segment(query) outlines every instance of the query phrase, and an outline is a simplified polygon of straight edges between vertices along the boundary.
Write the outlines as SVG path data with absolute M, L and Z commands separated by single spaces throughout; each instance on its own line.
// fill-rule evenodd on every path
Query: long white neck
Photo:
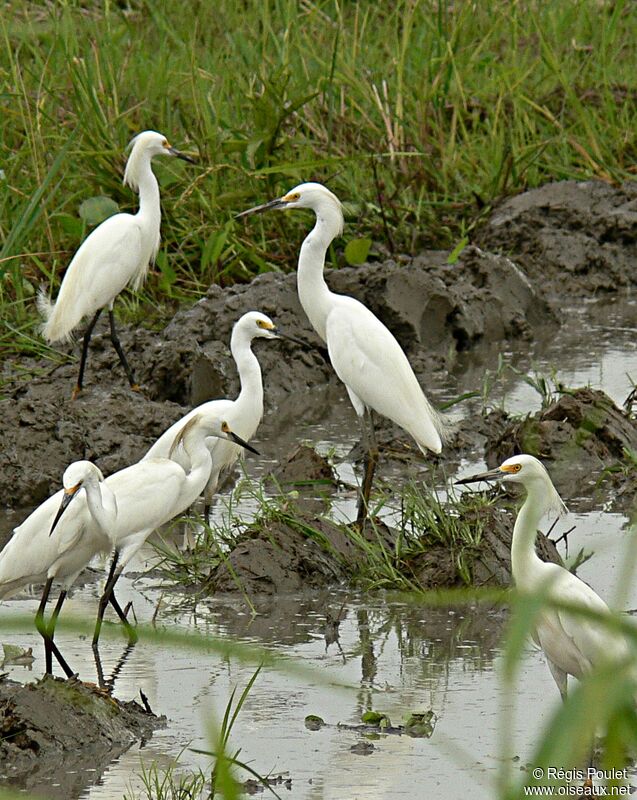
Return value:
M 103 534 L 109 537 L 113 537 L 117 516 L 117 504 L 115 496 L 111 490 L 105 483 L 96 481 L 85 481 L 84 486 L 86 493 L 88 507 L 92 517 L 99 527 Z
M 252 339 L 250 334 L 239 326 L 234 327 L 231 338 L 231 353 L 236 363 L 239 375 L 241 388 L 238 396 L 235 401 L 235 407 L 252 411 L 251 418 L 257 418 L 259 422 L 263 415 L 263 385 L 260 365 L 251 348 Z M 248 432 L 238 430 L 239 435 L 247 436 Z
M 184 502 L 181 512 L 194 503 L 203 491 L 210 475 L 212 464 L 212 457 L 205 443 L 206 436 L 211 434 L 202 424 L 196 424 L 183 435 L 182 445 L 185 450 L 190 462 L 190 469 L 186 475 L 183 491 L 180 498 Z
M 334 303 L 334 294 L 330 291 L 325 282 L 323 273 L 327 249 L 335 237 L 340 233 L 342 225 L 342 216 L 340 210 L 327 203 L 316 210 L 316 224 L 301 246 L 297 276 L 297 285 L 300 302 L 313 327 L 322 339 L 326 341 L 326 322 L 328 314 Z
M 134 146 L 127 163 L 124 178 L 124 182 L 139 192 L 139 209 L 136 215 L 141 224 L 148 229 L 159 233 L 161 218 L 161 211 L 159 185 L 151 167 L 151 161 L 152 157 L 147 150 L 137 150 Z
M 151 157 L 145 154 L 141 161 L 138 173 L 139 201 L 139 205 L 138 218 L 143 219 L 148 226 L 159 230 L 161 221 L 161 214 L 160 195 L 158 182 L 151 168 Z
M 513 531 L 511 551 L 512 574 L 517 587 L 526 590 L 536 589 L 533 579 L 538 574 L 537 566 L 542 563 L 535 551 L 535 543 L 539 524 L 547 509 L 546 495 L 540 482 L 533 482 L 527 486 L 527 497 L 517 516 Z

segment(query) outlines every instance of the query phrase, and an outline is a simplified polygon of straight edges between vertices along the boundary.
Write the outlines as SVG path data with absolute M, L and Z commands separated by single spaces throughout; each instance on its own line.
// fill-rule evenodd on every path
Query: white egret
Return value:
M 159 187 L 151 167 L 151 159 L 157 155 L 171 155 L 193 163 L 193 159 L 171 146 L 163 135 L 154 131 L 144 131 L 134 138 L 124 174 L 124 183 L 139 192 L 139 211 L 135 214 L 119 213 L 105 220 L 86 238 L 77 251 L 65 273 L 56 302 L 52 304 L 43 292 L 39 296 L 38 305 L 45 319 L 42 329 L 43 337 L 50 343 L 69 340 L 73 331 L 85 317 L 92 316 L 84 335 L 78 378 L 72 397 L 76 398 L 82 389 L 89 342 L 95 325 L 104 307 L 108 306 L 111 340 L 132 388 L 137 389 L 134 373 L 127 361 L 116 332 L 113 305 L 116 297 L 129 283 L 134 290 L 141 287 L 159 249 L 161 213 Z
M 371 411 L 375 411 L 396 423 L 412 436 L 423 453 L 429 450 L 440 454 L 446 428 L 444 420 L 428 402 L 404 352 L 391 332 L 368 308 L 354 298 L 331 292 L 324 279 L 325 254 L 333 239 L 342 233 L 344 222 L 341 204 L 337 197 L 322 184 L 304 182 L 282 197 L 243 212 L 239 217 L 275 209 L 308 209 L 314 211 L 317 220 L 314 227 L 302 244 L 298 263 L 297 284 L 300 302 L 316 332 L 326 342 L 331 362 L 339 378 L 345 385 L 350 399 L 359 418 L 369 415 L 368 438 L 368 454 L 357 520 L 362 521 L 367 513 L 372 480 L 378 457 Z
M 458 485 L 481 481 L 501 481 L 522 483 L 528 495 L 518 514 L 514 527 L 511 548 L 512 574 L 517 587 L 525 593 L 544 592 L 549 599 L 580 605 L 584 609 L 610 616 L 609 608 L 593 589 L 562 566 L 542 561 L 536 554 L 535 547 L 538 526 L 544 515 L 565 513 L 567 509 L 552 482 L 545 467 L 533 456 L 522 454 L 507 459 L 496 469 L 459 480 Z M 533 640 L 543 651 L 562 698 L 566 699 L 568 674 L 580 679 L 598 664 L 624 660 L 629 657 L 630 649 L 626 639 L 595 621 L 554 608 L 543 608 L 538 616 L 533 633 Z
M 97 645 L 103 617 L 108 603 L 112 604 L 125 625 L 130 641 L 136 641 L 136 635 L 114 598 L 114 587 L 123 569 L 153 531 L 187 509 L 200 494 L 210 474 L 211 458 L 205 439 L 211 436 L 229 440 L 256 453 L 254 449 L 233 432 L 227 422 L 211 416 L 194 415 L 182 429 L 174 443 L 169 456 L 173 457 L 180 446 L 184 448 L 190 467 L 188 472 L 172 458 L 154 458 L 138 462 L 111 475 L 98 486 L 87 486 L 88 511 L 95 525 L 108 535 L 114 553 L 105 587 L 99 603 L 93 646 Z M 50 528 L 52 540 L 64 534 L 67 509 L 84 483 L 73 483 L 74 474 L 68 480 L 65 473 L 65 490 L 56 516 Z
M 256 338 L 274 339 L 285 338 L 297 341 L 282 333 L 267 315 L 252 311 L 243 315 L 234 325 L 231 337 L 230 349 L 238 370 L 241 388 L 237 399 L 216 399 L 199 405 L 167 429 L 148 451 L 143 460 L 168 456 L 176 438 L 194 415 L 226 419 L 232 430 L 247 442 L 254 436 L 263 416 L 263 385 L 260 365 L 251 348 L 252 341 Z M 241 453 L 241 447 L 227 440 L 212 438 L 207 441 L 212 461 L 210 474 L 204 489 L 204 519 L 208 521 L 212 500 L 216 492 L 221 472 L 232 467 Z
M 53 653 L 69 678 L 73 673 L 53 642 L 55 624 L 69 588 L 95 555 L 112 551 L 112 542 L 106 531 L 108 515 L 112 510 L 112 498 L 107 493 L 103 506 L 94 502 L 95 493 L 99 494 L 104 476 L 95 465 L 87 461 L 79 461 L 71 464 L 64 473 L 64 487 L 85 487 L 85 492 L 78 493 L 78 499 L 65 517 L 63 529 L 57 537 L 50 537 L 49 533 L 64 494 L 62 489 L 50 497 L 31 513 L 27 519 L 15 529 L 13 535 L 0 554 L 0 598 L 7 599 L 25 585 L 45 583 L 42 599 L 36 615 L 36 625 L 45 642 L 46 673 L 51 673 Z M 44 623 L 44 612 L 54 580 L 62 583 L 62 589 L 48 625 Z M 96 525 L 91 517 L 87 501 L 104 526 Z

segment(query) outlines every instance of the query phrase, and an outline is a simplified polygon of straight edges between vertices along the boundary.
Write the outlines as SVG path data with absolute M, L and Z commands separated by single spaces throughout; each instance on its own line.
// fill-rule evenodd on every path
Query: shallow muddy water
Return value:
M 284 797 L 312 800 L 319 798 L 408 798 L 432 796 L 444 786 L 445 797 L 492 797 L 501 752 L 497 726 L 503 706 L 511 702 L 504 697 L 499 673 L 500 639 L 505 614 L 494 609 L 433 610 L 386 597 L 324 590 L 313 595 L 265 599 L 257 605 L 258 615 L 253 618 L 240 598 L 227 596 L 160 609 L 158 624 L 266 646 L 283 657 L 291 656 L 318 670 L 319 681 L 268 668 L 261 673 L 235 726 L 232 741 L 243 749 L 241 755 L 259 773 L 284 773 L 292 778 L 292 790 L 279 790 Z M 116 695 L 128 699 L 143 689 L 153 709 L 168 716 L 168 728 L 158 731 L 144 748 L 135 745 L 108 769 L 98 784 L 80 796 L 96 800 L 113 800 L 139 784 L 140 765 L 153 761 L 168 766 L 179 752 L 182 767 L 206 767 L 208 761 L 187 748 L 207 749 L 207 724 L 220 718 L 233 687 L 244 687 L 257 665 L 197 652 L 168 650 L 144 643 L 134 648 L 115 682 Z M 509 756 L 516 771 L 531 757 L 534 741 L 559 704 L 559 696 L 541 654 L 529 647 L 520 670 Z M 573 554 L 581 546 L 595 550 L 595 556 L 580 568 L 580 575 L 611 600 L 626 537 L 622 516 L 600 513 L 571 517 L 578 527 L 569 540 Z M 433 710 L 437 719 L 432 739 L 382 736 L 368 757 L 350 750 L 363 737 L 357 732 L 329 727 L 313 733 L 303 727 L 306 714 L 319 714 L 328 724 L 356 724 L 368 707 L 386 712 L 394 724 L 402 724 L 411 711 Z M 160 594 L 149 578 L 123 579 L 120 600 L 134 599 L 137 617 L 148 621 Z M 61 629 L 57 639 L 66 657 L 86 680 L 96 678 L 88 643 Z M 68 614 L 93 615 L 96 599 L 95 586 L 85 586 L 69 602 Z M 108 637 L 100 647 L 105 673 L 111 673 L 125 649 L 122 640 Z M 339 641 L 325 646 L 325 609 L 344 617 L 339 629 Z M 43 669 L 37 633 L 28 632 L 11 640 L 35 650 L 34 675 Z M 7 604 L 13 613 L 36 604 L 17 600 Z M 633 585 L 625 607 L 637 608 L 637 585 Z M 12 678 L 28 678 L 25 668 L 8 667 Z
M 238 719 L 231 740 L 241 751 L 241 758 L 260 773 L 284 774 L 292 779 L 291 789 L 277 787 L 280 796 L 298 800 L 371 800 L 424 797 L 493 798 L 496 778 L 504 756 L 515 773 L 531 757 L 537 736 L 559 704 L 559 695 L 541 653 L 527 649 L 517 684 L 513 728 L 504 754 L 498 729 L 501 713 L 513 700 L 504 695 L 499 673 L 500 639 L 506 614 L 494 609 L 433 610 L 380 594 L 360 594 L 335 590 L 261 600 L 254 617 L 240 596 L 220 596 L 203 601 L 165 596 L 157 616 L 157 624 L 260 645 L 317 670 L 318 680 L 270 668 L 262 671 Z M 141 643 L 130 652 L 115 681 L 115 694 L 125 700 L 144 690 L 154 711 L 166 715 L 169 723 L 144 746 L 134 745 L 80 796 L 92 800 L 120 799 L 129 787 L 140 788 L 140 764 L 170 765 L 179 754 L 181 767 L 206 767 L 209 761 L 188 748 L 207 748 L 207 725 L 221 716 L 233 687 L 244 687 L 257 665 L 187 650 L 179 651 Z M 503 355 L 518 369 L 551 372 L 568 386 L 592 384 L 621 404 L 637 377 L 636 304 L 626 301 L 610 305 L 586 304 L 565 310 L 563 327 L 535 345 L 516 347 Z M 264 458 L 247 462 L 249 475 L 264 474 L 294 443 L 305 438 L 344 458 L 358 437 L 354 415 L 340 391 L 331 389 L 320 398 L 300 396 L 283 405 L 259 430 Z M 578 525 L 569 538 L 570 557 L 582 547 L 595 554 L 577 572 L 605 598 L 625 609 L 637 609 L 637 579 L 623 597 L 616 596 L 628 538 L 625 517 L 605 512 L 601 497 L 598 511 L 570 515 L 559 523 L 561 530 Z M 432 709 L 437 719 L 431 739 L 382 735 L 369 755 L 360 755 L 350 749 L 362 739 L 360 733 L 330 726 L 314 732 L 305 729 L 304 716 L 317 713 L 330 725 L 359 723 L 361 713 L 370 707 L 387 713 L 396 726 L 412 712 Z M 438 402 L 482 385 L 485 369 L 496 370 L 497 351 L 462 354 L 449 377 L 432 376 L 431 393 Z M 149 622 L 162 593 L 154 578 L 128 576 L 120 581 L 120 603 L 132 600 L 139 621 Z M 489 401 L 516 412 L 537 409 L 541 397 L 517 376 L 509 373 L 494 390 Z M 63 629 L 63 619 L 56 640 L 72 666 L 88 681 L 96 678 L 89 642 Z M 6 668 L 12 678 L 27 680 L 43 671 L 42 647 L 34 628 L 9 638 L 37 654 L 31 671 L 14 665 Z M 95 583 L 77 588 L 63 615 L 94 616 L 97 592 Z M 101 652 L 106 674 L 115 668 L 124 650 L 123 640 L 113 636 L 103 640 Z M 3 614 L 35 613 L 37 598 L 22 597 L 5 603 Z M 342 616 L 338 642 L 325 643 L 326 609 Z M 347 517 L 355 511 L 355 494 L 339 493 L 334 512 Z M 245 496 L 233 510 L 246 517 L 254 510 L 255 501 Z M 461 475 L 480 467 L 480 453 L 461 462 Z M 66 797 L 63 776 L 58 787 L 46 787 L 46 797 Z M 338 467 L 341 478 L 351 480 L 354 469 L 346 461 Z M 309 421 L 301 427 L 293 421 L 300 416 Z M 223 502 L 214 511 L 223 515 Z

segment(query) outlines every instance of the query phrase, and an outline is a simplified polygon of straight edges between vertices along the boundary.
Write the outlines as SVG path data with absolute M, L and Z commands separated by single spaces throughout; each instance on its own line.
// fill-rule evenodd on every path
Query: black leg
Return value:
M 102 689 L 108 689 L 108 686 L 104 678 L 104 676 L 102 664 L 98 646 L 94 646 L 93 649 L 94 659 L 95 663 L 98 682 L 98 686 Z
M 373 419 L 371 410 L 366 409 L 365 417 L 363 418 L 364 440 L 367 446 L 367 451 L 364 464 L 364 473 L 359 502 L 356 523 L 362 525 L 369 514 L 369 502 L 373 480 L 379 457 L 379 453 L 375 435 Z
M 129 644 L 135 644 L 138 640 L 138 635 L 134 629 L 128 621 L 126 613 L 121 608 L 115 596 L 113 591 L 111 591 L 109 601 L 119 617 L 126 631 L 129 640 Z
M 48 627 L 44 620 L 44 613 L 53 581 L 51 577 L 47 582 L 45 586 L 40 604 L 36 613 L 36 627 L 44 640 L 45 648 L 45 674 L 52 674 L 52 656 L 55 655 L 56 659 L 68 678 L 74 677 L 75 674 L 61 654 L 53 640 L 52 634 L 59 611 L 66 595 L 64 591 L 53 613 L 51 623 Z
M 72 395 L 72 399 L 76 399 L 82 390 L 83 386 L 83 380 L 88 352 L 89 343 L 95 326 L 103 309 L 99 309 L 94 316 L 86 330 L 84 335 L 82 351 L 79 371 L 77 383 Z
M 66 590 L 63 590 L 60 594 L 57 602 L 49 621 L 48 628 L 49 636 L 53 639 L 55 629 L 58 618 L 63 604 L 66 598 L 67 594 Z
M 45 674 L 52 674 L 52 660 L 51 651 L 49 643 L 50 639 L 46 625 L 44 621 L 44 613 L 52 585 L 54 579 L 50 578 L 46 582 L 38 609 L 36 613 L 35 621 L 36 627 L 43 638 L 45 650 Z
M 109 308 L 110 333 L 112 343 L 116 351 L 122 365 L 126 373 L 131 388 L 135 390 L 139 389 L 133 371 L 129 365 L 116 332 L 115 321 L 113 310 Z
M 96 649 L 99 638 L 101 628 L 105 611 L 110 599 L 111 593 L 119 575 L 116 570 L 119 558 L 119 551 L 115 549 L 104 590 L 99 602 L 96 623 L 92 645 Z

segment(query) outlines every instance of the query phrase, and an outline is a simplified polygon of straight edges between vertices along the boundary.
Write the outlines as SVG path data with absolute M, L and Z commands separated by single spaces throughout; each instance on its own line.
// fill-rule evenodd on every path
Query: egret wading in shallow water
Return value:
M 166 430 L 145 455 L 143 460 L 168 456 L 176 438 L 191 419 L 195 416 L 225 419 L 233 431 L 245 441 L 249 441 L 255 434 L 263 416 L 263 385 L 260 365 L 250 346 L 255 338 L 275 339 L 282 338 L 298 341 L 282 333 L 267 315 L 252 311 L 243 315 L 235 324 L 232 331 L 230 349 L 238 370 L 241 388 L 236 400 L 222 399 L 211 400 L 198 406 Z M 207 441 L 211 457 L 211 467 L 209 476 L 203 492 L 205 505 L 204 518 L 208 522 L 212 500 L 216 492 L 221 472 L 231 468 L 241 454 L 241 447 L 227 440 L 212 438 Z
M 93 646 L 97 646 L 104 613 L 109 601 L 126 627 L 130 642 L 135 642 L 137 637 L 114 597 L 114 587 L 123 569 L 155 529 L 179 515 L 191 505 L 201 493 L 210 473 L 211 457 L 205 439 L 210 436 L 229 440 L 256 453 L 254 449 L 233 432 L 227 422 L 220 419 L 195 415 L 182 429 L 174 443 L 168 458 L 156 458 L 145 460 L 116 472 L 100 483 L 95 482 L 87 486 L 88 510 L 94 525 L 107 535 L 114 552 L 104 590 L 99 603 Z M 73 483 L 74 475 L 69 477 L 65 474 L 65 490 L 56 516 L 50 529 L 51 539 L 64 535 L 66 515 L 84 482 Z M 190 466 L 188 472 L 173 458 L 182 446 Z
M 13 535 L 0 554 L 0 598 L 6 599 L 28 584 L 46 583 L 36 617 L 36 626 L 44 640 L 46 673 L 52 673 L 52 655 L 54 655 L 69 678 L 73 673 L 53 641 L 55 625 L 68 591 L 80 573 L 97 554 L 111 552 L 112 542 L 105 529 L 94 521 L 92 510 L 105 525 L 107 523 L 110 497 L 105 500 L 106 509 L 104 515 L 94 499 L 104 477 L 95 465 L 87 461 L 79 461 L 71 464 L 65 471 L 63 481 L 65 487 L 83 487 L 85 491 L 77 493 L 78 498 L 65 518 L 63 529 L 57 537 L 49 537 L 50 532 L 65 491 L 60 490 L 45 501 L 14 531 Z M 53 582 L 61 583 L 62 589 L 48 625 L 43 618 Z
M 342 233 L 344 222 L 341 204 L 337 197 L 323 185 L 316 183 L 305 183 L 297 186 L 284 196 L 241 213 L 239 217 L 271 210 L 306 209 L 315 212 L 316 224 L 302 244 L 298 263 L 297 284 L 300 302 L 314 329 L 326 343 L 331 362 L 339 378 L 345 385 L 350 399 L 359 418 L 368 417 L 367 430 L 363 421 L 364 436 L 367 440 L 367 456 L 357 520 L 362 522 L 367 515 L 372 482 L 378 455 L 371 412 L 375 411 L 393 421 L 412 436 L 424 454 L 428 450 L 441 453 L 446 426 L 442 418 L 428 402 L 404 352 L 391 332 L 368 308 L 354 298 L 330 292 L 324 278 L 325 255 L 333 239 Z
M 73 331 L 85 317 L 92 317 L 84 335 L 77 385 L 72 393 L 74 399 L 82 389 L 89 343 L 93 330 L 104 307 L 108 306 L 111 340 L 132 388 L 137 389 L 134 373 L 127 360 L 116 332 L 113 304 L 116 297 L 129 283 L 134 290 L 139 289 L 145 280 L 149 266 L 154 260 L 159 249 L 161 213 L 159 187 L 151 167 L 152 158 L 157 155 L 174 156 L 193 163 L 193 159 L 171 146 L 163 135 L 154 131 L 144 131 L 134 138 L 124 174 L 124 183 L 139 192 L 139 211 L 135 214 L 119 213 L 105 220 L 86 238 L 77 251 L 65 273 L 56 301 L 53 305 L 43 292 L 39 295 L 38 305 L 45 319 L 42 328 L 42 334 L 48 343 L 69 340 Z
M 535 547 L 538 525 L 543 517 L 550 514 L 561 515 L 567 510 L 543 465 L 534 457 L 523 454 L 507 459 L 496 469 L 459 480 L 458 485 L 482 481 L 498 481 L 522 483 L 528 495 L 518 514 L 514 528 L 511 547 L 512 576 L 519 590 L 527 593 L 546 592 L 548 599 L 579 605 L 585 609 L 610 616 L 609 607 L 588 585 L 560 565 L 544 562 L 536 555 Z M 580 679 L 598 664 L 623 661 L 630 657 L 630 648 L 625 638 L 607 629 L 598 622 L 557 609 L 543 608 L 537 618 L 533 638 L 535 642 L 543 651 L 562 698 L 566 699 L 568 674 Z

